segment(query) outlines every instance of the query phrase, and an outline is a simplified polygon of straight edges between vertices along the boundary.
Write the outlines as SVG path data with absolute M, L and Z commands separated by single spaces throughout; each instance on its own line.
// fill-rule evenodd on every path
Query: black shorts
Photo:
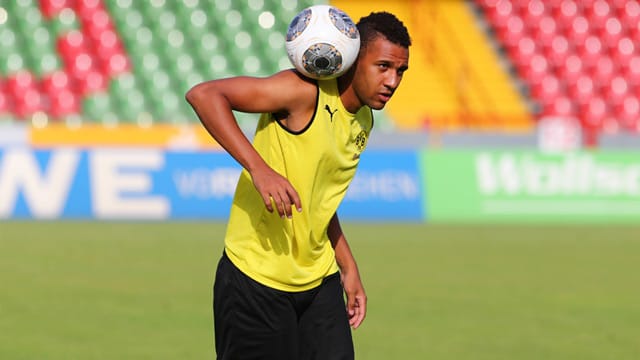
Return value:
M 309 359 L 330 360 L 354 359 L 354 352 L 351 330 L 348 321 L 340 278 L 338 273 L 325 278 L 321 285 L 314 289 L 302 292 L 284 292 L 263 285 L 243 274 L 224 253 L 218 265 L 214 287 L 214 315 L 215 337 L 217 358 L 237 360 L 250 359 L 305 360 Z

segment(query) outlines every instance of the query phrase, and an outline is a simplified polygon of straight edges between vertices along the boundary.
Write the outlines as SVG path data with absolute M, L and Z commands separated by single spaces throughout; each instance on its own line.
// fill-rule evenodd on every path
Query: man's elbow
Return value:
M 203 90 L 202 88 L 202 84 L 197 84 L 190 88 L 185 94 L 185 99 L 188 103 L 192 105 L 198 101 L 198 100 L 202 95 Z

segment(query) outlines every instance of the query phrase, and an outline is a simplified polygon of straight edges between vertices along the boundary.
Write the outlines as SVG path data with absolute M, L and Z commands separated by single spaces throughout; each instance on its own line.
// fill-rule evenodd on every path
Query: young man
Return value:
M 294 70 L 285 70 L 266 78 L 238 77 L 208 81 L 195 86 L 185 95 L 203 125 L 218 143 L 243 166 L 230 214 L 225 241 L 225 251 L 218 265 L 214 287 L 214 308 L 216 351 L 219 359 L 353 359 L 354 353 L 350 327 L 357 328 L 365 318 L 367 301 L 356 263 L 341 228 L 336 211 L 354 174 L 373 124 L 371 109 L 382 109 L 392 96 L 408 67 L 410 39 L 406 28 L 395 16 L 386 12 L 377 12 L 362 18 L 357 25 L 361 38 L 361 50 L 355 64 L 338 79 L 316 81 L 304 77 Z M 252 145 L 242 133 L 233 116 L 232 110 L 261 114 Z M 343 290 L 347 299 L 345 308 Z

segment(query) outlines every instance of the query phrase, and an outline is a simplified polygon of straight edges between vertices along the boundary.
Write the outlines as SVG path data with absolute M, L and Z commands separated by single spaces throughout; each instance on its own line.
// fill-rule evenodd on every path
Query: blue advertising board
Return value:
M 416 151 L 398 150 L 367 150 L 362 154 L 357 172 L 341 205 L 338 212 L 341 219 L 359 220 L 366 221 L 372 220 L 405 221 L 423 221 L 425 217 L 422 204 L 423 191 L 418 164 L 418 156 Z
M 0 219 L 146 219 L 151 220 L 180 219 L 226 219 L 241 168 L 227 153 L 214 151 L 169 151 L 161 149 L 133 148 L 58 148 L 43 150 L 34 150 L 27 147 L 13 146 L 0 149 Z M 417 155 L 413 152 L 368 151 L 363 155 L 359 169 L 339 211 L 341 218 L 363 220 L 423 220 L 422 189 L 419 178 Z

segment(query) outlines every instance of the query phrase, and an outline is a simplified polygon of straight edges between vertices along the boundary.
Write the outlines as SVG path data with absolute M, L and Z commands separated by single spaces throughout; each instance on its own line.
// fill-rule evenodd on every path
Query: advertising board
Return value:
M 550 153 L 510 150 L 449 150 L 445 151 L 424 151 L 421 157 L 423 176 L 426 184 L 425 201 L 428 209 L 430 221 L 550 221 L 627 222 L 640 220 L 640 153 L 621 151 Z
M 94 148 L 60 147 L 35 150 L 25 146 L 0 147 L 0 219 L 123 219 L 127 220 L 204 219 L 223 219 L 227 217 L 241 168 L 228 154 L 218 151 L 168 150 L 152 148 Z M 360 167 L 339 211 L 341 218 L 364 220 L 423 220 L 421 186 L 418 168 L 418 158 L 415 152 L 369 151 L 363 155 Z

